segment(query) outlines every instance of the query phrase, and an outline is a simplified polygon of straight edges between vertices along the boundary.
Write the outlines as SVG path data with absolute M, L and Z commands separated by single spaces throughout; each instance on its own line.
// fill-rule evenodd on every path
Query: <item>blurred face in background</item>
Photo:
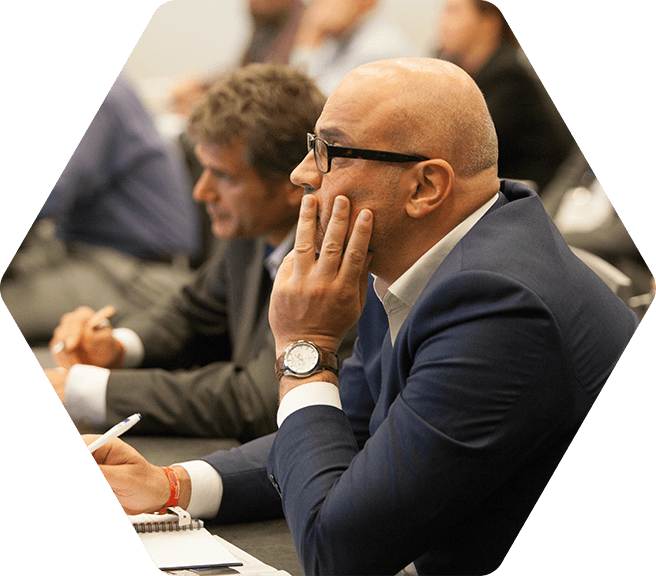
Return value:
M 438 20 L 437 33 L 443 57 L 457 59 L 471 52 L 480 42 L 482 35 L 487 33 L 485 26 L 486 17 L 478 9 L 473 0 L 445 0 L 443 10 Z
M 300 201 L 300 190 L 295 201 L 290 189 L 292 185 L 286 178 L 275 182 L 265 181 L 256 170 L 245 162 L 245 148 L 241 139 L 235 138 L 230 145 L 222 146 L 206 143 L 199 143 L 195 148 L 195 153 L 204 170 L 194 189 L 194 199 L 205 204 L 211 220 L 213 234 L 221 239 L 252 238 L 259 236 L 268 236 L 272 244 L 277 245 L 285 236 L 297 220 Z

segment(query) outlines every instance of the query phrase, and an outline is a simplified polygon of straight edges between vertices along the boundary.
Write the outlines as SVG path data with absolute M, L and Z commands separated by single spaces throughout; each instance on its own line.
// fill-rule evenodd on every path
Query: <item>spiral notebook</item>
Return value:
M 238 566 L 242 564 L 226 547 L 205 528 L 202 519 L 192 519 L 186 511 L 179 507 L 168 508 L 169 514 L 160 515 L 154 514 L 144 514 L 128 516 L 146 549 L 156 566 L 161 570 L 194 570 L 223 567 Z

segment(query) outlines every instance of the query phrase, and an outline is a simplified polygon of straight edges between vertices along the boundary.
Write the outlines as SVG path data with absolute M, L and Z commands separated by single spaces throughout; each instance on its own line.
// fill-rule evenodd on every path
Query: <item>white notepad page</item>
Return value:
M 139 536 L 156 566 L 161 569 L 172 569 L 176 568 L 226 565 L 238 565 L 242 563 L 204 528 L 195 530 L 149 533 L 140 533 Z

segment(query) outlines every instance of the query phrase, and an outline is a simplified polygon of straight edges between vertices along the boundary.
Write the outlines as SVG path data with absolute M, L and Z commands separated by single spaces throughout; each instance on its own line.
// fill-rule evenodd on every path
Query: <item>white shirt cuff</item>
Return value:
M 212 519 L 217 515 L 221 501 L 223 492 L 222 478 L 216 470 L 207 462 L 200 460 L 174 464 L 185 468 L 189 474 L 191 481 L 191 496 L 187 511 L 193 518 L 197 518 Z
M 68 374 L 65 387 L 65 406 L 72 420 L 78 425 L 94 427 L 104 427 L 106 423 L 106 394 L 107 384 L 110 373 L 109 369 L 89 365 L 77 364 L 71 367 Z
M 285 419 L 292 413 L 304 407 L 315 405 L 329 405 L 342 409 L 338 387 L 333 384 L 326 382 L 310 382 L 292 389 L 285 395 L 280 403 L 277 414 L 277 423 L 279 428 Z
M 141 365 L 144 355 L 144 349 L 143 344 L 139 336 L 131 329 L 118 327 L 112 330 L 113 337 L 120 341 L 125 347 L 126 356 L 124 361 L 123 368 L 135 368 Z

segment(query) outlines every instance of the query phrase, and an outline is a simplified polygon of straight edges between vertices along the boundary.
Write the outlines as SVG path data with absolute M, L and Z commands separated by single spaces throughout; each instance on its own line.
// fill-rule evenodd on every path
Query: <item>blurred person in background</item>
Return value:
M 287 63 L 305 7 L 303 0 L 248 0 L 248 8 L 252 26 L 250 40 L 241 57 L 239 65 L 244 66 L 250 63 L 265 62 Z M 212 78 L 197 77 L 188 79 L 178 84 L 171 94 L 171 104 L 173 111 L 180 115 L 187 116 L 192 112 L 193 107 L 202 97 L 213 82 Z
M 577 149 L 559 168 L 547 187 L 542 191 L 541 196 L 544 206 L 570 247 L 584 250 L 600 258 L 626 277 L 615 279 L 615 274 L 611 274 L 609 283 L 623 300 L 642 318 L 651 303 L 653 297 L 651 284 L 652 274 L 593 171 L 581 151 Z
M 349 72 L 359 66 L 370 62 L 389 58 L 423 56 L 421 48 L 397 26 L 377 10 L 379 6 L 378 0 L 311 0 L 305 10 L 290 58 L 290 64 L 298 66 L 314 79 L 325 94 L 330 94 L 339 81 Z
M 1 287 L 2 298 L 29 344 L 47 344 L 63 313 L 83 304 L 93 308 L 110 303 L 115 307 L 117 318 L 126 316 L 169 296 L 190 279 L 189 262 L 200 250 L 198 212 L 192 198 L 190 182 L 179 151 L 163 139 L 133 88 L 124 76 L 118 76 L 57 182 L 3 279 Z
M 248 0 L 248 9 L 252 27 L 250 39 L 236 66 L 245 66 L 251 63 L 287 63 L 291 52 L 305 7 L 303 0 Z M 172 112 L 187 119 L 219 74 L 207 77 L 195 77 L 186 79 L 178 84 L 171 93 L 170 99 Z M 186 133 L 182 132 L 178 138 L 188 170 L 193 183 L 197 182 L 203 172 L 203 168 L 196 157 L 193 147 Z M 203 235 L 206 244 L 212 242 L 216 245 L 220 243 L 213 239 L 206 220 L 203 220 Z
M 529 64 L 503 15 L 492 3 L 481 0 L 445 0 L 437 24 L 438 40 L 437 57 L 456 63 L 471 75 L 483 93 L 496 128 L 499 141 L 499 173 L 501 177 L 530 181 L 539 193 L 548 183 L 557 169 L 575 148 L 574 140 L 537 76 Z

